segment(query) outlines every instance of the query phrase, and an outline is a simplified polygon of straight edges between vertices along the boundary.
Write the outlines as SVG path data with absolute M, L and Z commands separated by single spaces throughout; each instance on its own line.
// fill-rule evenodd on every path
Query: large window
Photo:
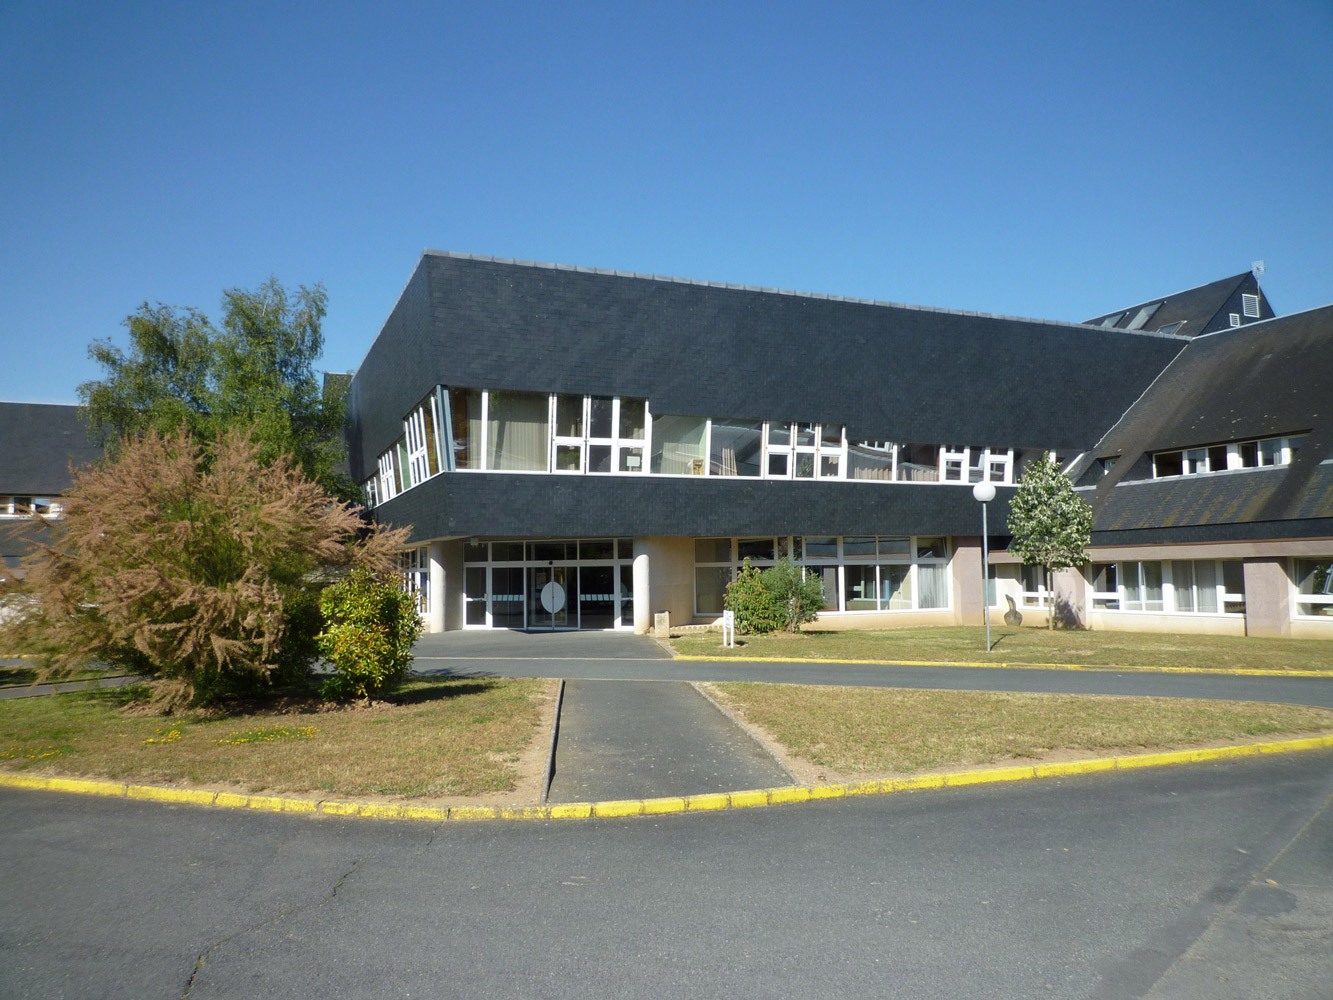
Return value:
M 1109 611 L 1159 612 L 1194 614 L 1244 614 L 1243 564 L 1239 561 L 1195 560 L 1154 561 L 1093 563 L 1090 568 L 1092 610 Z
M 763 443 L 763 425 L 762 421 L 712 420 L 709 456 L 709 475 L 729 477 L 742 476 L 751 477 L 760 475 Z
M 1195 447 L 1154 453 L 1152 457 L 1153 477 L 1160 478 L 1242 469 L 1270 467 L 1290 464 L 1306 439 L 1306 434 L 1285 436 Z
M 789 558 L 823 583 L 826 612 L 869 612 L 947 609 L 949 605 L 948 544 L 946 538 L 919 536 L 819 536 L 793 537 L 780 536 L 756 538 L 701 538 L 695 540 L 695 610 L 698 615 L 721 614 L 725 588 L 745 560 L 761 570 L 779 558 Z
M 501 391 L 492 391 L 488 394 L 486 464 L 487 469 L 502 471 L 547 471 L 547 459 L 549 408 L 548 396 L 543 394 Z
M 1296 615 L 1326 617 L 1333 616 L 1333 558 L 1295 559 L 1293 566 L 1293 578 L 1296 590 L 1295 611 Z
M 655 474 L 678 475 L 704 475 L 706 458 L 705 444 L 708 420 L 701 417 L 667 415 L 655 416 L 652 421 L 652 443 L 651 472 Z

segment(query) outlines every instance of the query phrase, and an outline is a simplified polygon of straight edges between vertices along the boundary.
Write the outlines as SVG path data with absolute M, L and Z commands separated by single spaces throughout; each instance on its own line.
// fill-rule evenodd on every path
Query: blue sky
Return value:
M 1283 3 L 938 3 L 184 4 L 0 3 L 0 400 L 74 401 L 77 383 L 100 375 L 85 353 L 94 338 L 125 339 L 121 321 L 143 301 L 197 306 L 215 315 L 223 288 L 255 286 L 272 274 L 290 286 L 324 282 L 330 297 L 324 366 L 337 371 L 356 367 L 425 247 L 1073 321 L 1267 263 L 1262 282 L 1279 315 L 1333 302 L 1333 15 L 1326 0 Z

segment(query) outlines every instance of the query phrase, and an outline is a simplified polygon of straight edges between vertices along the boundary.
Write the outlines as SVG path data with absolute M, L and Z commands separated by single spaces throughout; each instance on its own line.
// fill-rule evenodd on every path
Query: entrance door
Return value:
M 527 609 L 527 625 L 529 629 L 578 628 L 577 607 L 571 612 L 570 606 L 573 596 L 570 592 L 572 580 L 577 574 L 576 568 L 560 565 L 533 567 L 528 568 Z
M 609 629 L 615 627 L 616 609 L 615 574 L 613 566 L 585 566 L 579 567 L 579 605 L 580 625 L 581 629 Z

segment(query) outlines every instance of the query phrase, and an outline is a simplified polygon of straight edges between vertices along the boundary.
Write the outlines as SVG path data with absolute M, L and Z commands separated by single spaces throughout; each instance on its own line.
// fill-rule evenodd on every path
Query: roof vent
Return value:
M 1254 318 L 1260 318 L 1260 313 L 1259 296 L 1254 294 L 1242 294 L 1243 313 L 1245 317 Z

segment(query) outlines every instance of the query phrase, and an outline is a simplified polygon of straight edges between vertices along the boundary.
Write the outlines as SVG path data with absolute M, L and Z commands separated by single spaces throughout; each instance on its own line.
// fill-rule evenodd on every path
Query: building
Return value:
M 989 522 L 1000 536 L 1014 484 L 1027 461 L 1049 449 L 1065 464 L 1097 511 L 1092 566 L 1047 580 L 998 549 L 988 602 L 998 615 L 1010 600 L 1034 618 L 1053 585 L 1059 614 L 1102 628 L 1144 628 L 1333 636 L 1330 564 L 1333 559 L 1333 444 L 1323 403 L 1333 379 L 1333 308 L 1277 319 L 1251 273 L 1114 311 L 1085 324 L 1059 323 L 438 252 L 424 253 L 348 390 L 350 465 L 381 520 L 413 528 L 409 576 L 431 628 L 648 628 L 654 612 L 668 611 L 673 623 L 713 621 L 726 583 L 746 558 L 759 567 L 786 555 L 825 580 L 824 627 L 981 622 L 980 512 L 969 485 L 985 479 L 998 487 Z
M 34 513 L 46 518 L 59 518 L 62 498 L 71 483 L 73 469 L 99 458 L 102 450 L 89 439 L 78 408 L 72 405 L 0 402 L 0 580 L 11 574 L 31 547 L 32 531 L 2 530 L 26 524 Z M 36 537 L 41 538 L 42 527 L 35 524 Z

